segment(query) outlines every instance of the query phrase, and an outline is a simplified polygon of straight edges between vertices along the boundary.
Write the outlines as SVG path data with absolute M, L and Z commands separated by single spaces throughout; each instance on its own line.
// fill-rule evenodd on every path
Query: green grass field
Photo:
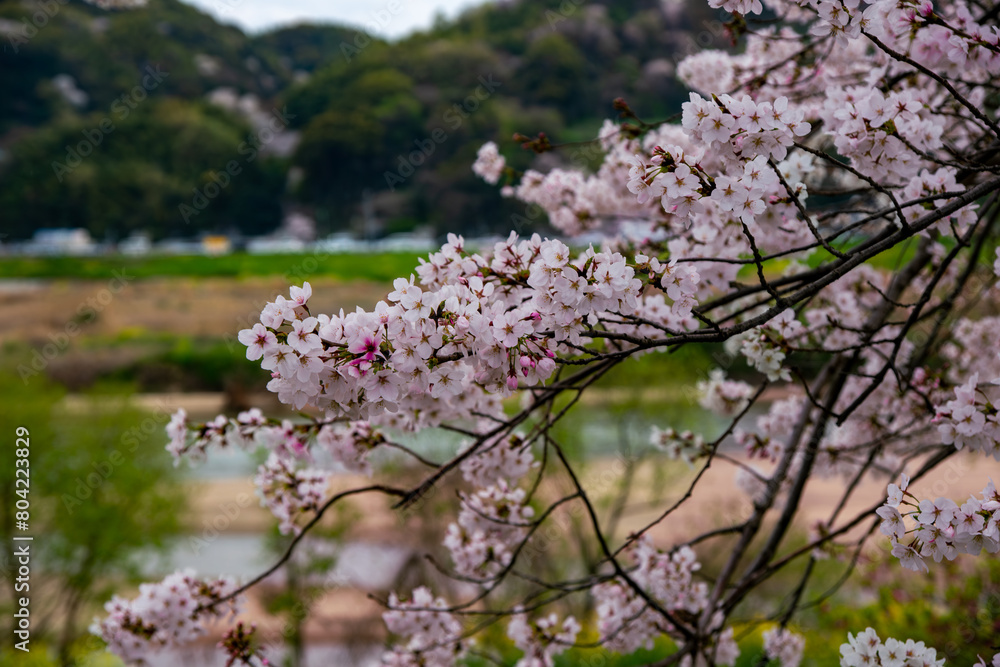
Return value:
M 391 252 L 368 254 L 337 254 L 318 252 L 297 254 L 254 255 L 238 253 L 215 257 L 205 256 L 165 256 L 129 257 L 119 256 L 85 257 L 0 257 L 0 278 L 57 278 L 104 279 L 112 277 L 114 271 L 122 271 L 139 278 L 172 276 L 181 277 L 221 277 L 286 276 L 292 279 L 304 280 L 311 276 L 331 277 L 346 280 L 362 280 L 385 282 L 413 273 L 420 257 L 426 257 L 426 253 L 406 252 Z M 890 249 L 869 261 L 880 269 L 895 269 L 913 254 L 915 245 L 908 242 Z M 765 262 L 765 272 L 779 275 L 789 263 L 784 258 Z M 814 267 L 834 258 L 820 248 L 807 263 Z M 754 281 L 756 273 L 752 264 L 740 269 L 740 280 Z
M 317 253 L 266 255 L 253 255 L 238 253 L 216 257 L 201 256 L 95 257 L 0 257 L 0 278 L 55 278 L 102 279 L 111 278 L 117 270 L 139 278 L 171 276 L 196 277 L 245 277 L 282 275 L 292 279 L 307 280 L 311 276 L 322 276 L 350 280 L 364 280 L 384 282 L 412 273 L 417 265 L 417 257 L 426 255 L 410 252 L 369 254 L 339 254 Z

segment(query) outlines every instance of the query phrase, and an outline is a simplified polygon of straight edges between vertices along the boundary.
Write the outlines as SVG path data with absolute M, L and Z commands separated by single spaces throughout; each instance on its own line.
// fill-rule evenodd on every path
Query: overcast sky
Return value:
M 455 16 L 461 9 L 483 3 L 483 0 L 247 0 L 184 0 L 228 23 L 235 23 L 246 31 L 257 32 L 277 26 L 306 21 L 346 23 L 363 27 L 384 37 L 399 37 L 419 29 L 430 27 L 437 13 L 442 13 L 449 18 Z M 390 4 L 398 10 L 394 12 L 389 9 Z

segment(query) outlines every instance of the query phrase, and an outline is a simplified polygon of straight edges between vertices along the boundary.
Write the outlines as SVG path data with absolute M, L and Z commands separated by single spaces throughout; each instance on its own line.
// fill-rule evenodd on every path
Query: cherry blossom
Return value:
M 653 445 L 664 451 L 667 457 L 671 459 L 682 459 L 690 465 L 694 459 L 706 453 L 704 439 L 700 435 L 687 431 L 677 433 L 672 427 L 662 430 L 657 427 L 653 427 L 650 440 Z
M 763 645 L 764 651 L 768 658 L 779 661 L 782 667 L 798 667 L 802 659 L 805 646 L 805 638 L 785 628 L 774 628 L 763 632 Z
M 938 659 L 936 650 L 925 646 L 924 642 L 910 639 L 903 641 L 888 637 L 884 642 L 880 639 L 875 630 L 869 627 L 865 631 L 855 635 L 848 633 L 848 642 L 840 646 L 841 658 L 840 663 L 841 667 L 867 667 L 875 664 L 884 667 L 893 667 L 900 665 L 919 667 L 942 667 L 945 662 L 944 658 Z
M 663 609 L 669 612 L 682 610 L 692 614 L 703 611 L 707 602 L 707 585 L 703 582 L 695 581 L 693 575 L 701 566 L 691 548 L 683 547 L 672 555 L 664 553 L 655 548 L 646 538 L 641 538 L 631 548 L 631 554 L 638 568 L 630 574 L 632 579 L 646 588 L 650 597 Z M 597 602 L 598 627 L 605 644 L 609 649 L 629 654 L 641 646 L 651 649 L 653 638 L 664 633 L 677 632 L 676 628 L 645 600 L 619 580 L 595 586 L 593 593 Z M 732 664 L 721 660 L 719 664 Z
M 708 380 L 699 380 L 696 386 L 699 396 L 699 404 L 706 409 L 724 416 L 733 416 L 745 409 L 753 393 L 753 387 L 747 383 L 726 379 L 724 371 L 720 369 L 713 369 L 709 374 Z
M 530 448 L 520 436 L 512 435 L 496 443 L 483 448 L 480 452 L 466 460 L 461 466 L 463 477 L 475 486 L 482 488 L 492 486 L 502 480 L 509 484 L 514 484 L 530 470 L 538 465 Z
M 901 566 L 916 571 L 927 571 L 928 567 L 924 559 L 930 557 L 937 563 L 944 559 L 953 560 L 961 553 L 976 555 L 984 551 L 990 554 L 1000 552 L 1000 496 L 991 480 L 978 497 L 972 496 L 962 505 L 948 498 L 920 499 L 894 485 L 888 487 L 889 499 L 877 512 L 883 519 L 880 532 L 890 537 L 893 555 L 899 558 Z M 911 534 L 911 542 L 907 545 L 899 541 Z M 911 527 L 907 526 L 907 518 L 911 520 Z
M 477 159 L 473 166 L 473 171 L 487 182 L 491 184 L 497 183 L 505 167 L 505 160 L 503 156 L 499 154 L 498 148 L 496 144 L 492 142 L 488 142 L 481 147 L 477 154 Z
M 513 547 L 527 531 L 534 512 L 533 508 L 525 505 L 526 493 L 523 489 L 511 488 L 505 480 L 499 479 L 496 484 L 479 490 L 473 494 L 461 496 L 462 507 L 457 521 L 449 526 L 444 542 L 445 547 L 450 551 L 457 571 L 463 575 L 476 578 L 488 578 L 497 575 L 512 563 Z
M 276 421 L 255 410 L 194 424 L 182 410 L 167 425 L 171 455 L 195 463 L 226 447 L 267 452 L 257 480 L 264 500 L 286 532 L 296 532 L 325 502 L 329 476 L 346 472 L 381 478 L 375 450 L 390 447 L 428 475 L 414 488 L 388 490 L 405 512 L 448 478 L 460 487 L 441 541 L 451 560 L 433 562 L 464 585 L 440 598 L 419 587 L 408 602 L 391 595 L 384 621 L 398 642 L 383 657 L 389 665 L 453 665 L 470 648 L 463 613 L 507 624 L 508 637 L 525 653 L 520 665 L 547 665 L 584 630 L 561 604 L 593 604 L 600 647 L 628 654 L 666 635 L 676 643 L 679 665 L 733 664 L 739 655 L 733 630 L 748 595 L 783 562 L 783 539 L 800 521 L 803 489 L 814 478 L 834 478 L 845 491 L 836 511 L 813 523 L 808 543 L 786 562 L 862 548 L 842 541 L 844 527 L 877 520 L 880 539 L 904 568 L 922 577 L 939 561 L 1000 551 L 1000 498 L 992 482 L 970 498 L 921 497 L 920 477 L 955 450 L 1000 458 L 1000 319 L 992 315 L 1000 257 L 992 253 L 1000 176 L 994 158 L 1000 134 L 991 106 L 1000 69 L 1000 34 L 989 6 L 967 2 L 710 0 L 710 6 L 730 12 L 731 51 L 707 50 L 685 56 L 676 69 L 690 91 L 676 122 L 651 122 L 619 99 L 622 119 L 605 121 L 592 145 L 604 155 L 593 171 L 566 166 L 557 150 L 522 173 L 510 167 L 496 142 L 480 147 L 473 171 L 508 196 L 542 212 L 561 238 L 515 234 L 476 252 L 454 233 L 375 304 L 348 312 L 313 313 L 308 282 L 272 299 L 239 338 L 281 402 L 309 416 Z M 645 458 L 734 467 L 731 488 L 713 490 L 721 503 L 742 508 L 688 543 L 654 544 L 649 532 L 672 517 L 673 507 L 632 535 L 609 529 L 593 486 L 582 481 L 571 451 L 588 443 L 564 442 L 555 425 L 593 384 L 625 359 L 663 353 L 664 383 L 675 382 L 669 352 L 699 347 L 713 359 L 689 391 L 753 462 L 736 462 L 700 432 L 653 428 Z M 601 554 L 588 579 L 544 582 L 568 599 L 529 607 L 509 580 L 531 580 L 521 553 L 560 528 L 559 511 L 585 509 L 584 531 Z M 156 626 L 161 612 L 117 600 L 102 632 L 115 652 L 130 657 L 191 635 L 200 617 L 184 617 L 180 636 Z M 942 665 L 935 651 L 914 640 L 882 639 L 869 627 L 841 646 L 841 665 Z M 439 462 L 429 461 L 394 439 L 445 428 L 462 441 Z M 804 643 L 783 625 L 764 632 L 765 656 L 795 666 L 803 659 Z M 886 484 L 885 502 L 875 511 L 848 518 L 848 499 L 872 475 Z M 719 535 L 744 535 L 726 547 L 725 565 L 705 575 L 693 548 L 717 549 Z M 583 232 L 601 232 L 605 240 L 588 244 L 572 239 Z M 696 489 L 666 489 L 683 505 Z M 486 607 L 468 588 L 496 595 Z M 553 502 L 548 489 L 566 484 L 566 495 Z M 765 4 L 776 19 L 755 23 Z
M 182 645 L 202 636 L 207 632 L 202 622 L 209 619 L 217 619 L 236 612 L 236 603 L 216 604 L 236 590 L 233 579 L 199 580 L 192 569 L 170 574 L 160 582 L 140 584 L 137 598 L 129 601 L 116 595 L 104 606 L 108 616 L 92 625 L 91 630 L 106 642 L 109 650 L 126 661 L 140 661 L 152 652 L 167 647 Z
M 296 470 L 290 462 L 272 452 L 264 464 L 260 466 L 258 473 L 254 479 L 254 483 L 262 497 L 262 503 L 280 520 L 279 527 L 282 534 L 297 533 L 302 530 L 295 520 L 301 513 L 310 510 L 317 511 L 325 498 L 328 482 L 327 475 L 319 471 L 311 470 Z
M 560 625 L 557 615 L 553 613 L 531 622 L 525 614 L 518 614 L 512 617 L 507 629 L 507 634 L 517 648 L 523 651 L 525 655 L 517 662 L 516 667 L 554 667 L 553 657 L 565 651 L 574 641 L 581 628 L 579 623 L 571 616 L 566 617 Z
M 405 643 L 397 645 L 395 649 L 383 656 L 383 664 L 395 667 L 450 667 L 465 654 L 467 647 L 463 642 L 455 640 L 462 633 L 462 625 L 453 614 L 446 611 L 447 605 L 443 598 L 433 596 L 429 589 L 422 587 L 413 590 L 409 600 L 401 600 L 394 592 L 390 597 L 387 611 L 382 616 L 390 632 L 406 639 Z

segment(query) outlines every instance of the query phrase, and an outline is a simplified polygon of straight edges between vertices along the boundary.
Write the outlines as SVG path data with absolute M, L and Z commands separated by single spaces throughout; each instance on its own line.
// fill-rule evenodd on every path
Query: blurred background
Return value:
M 153 0 L 140 10 L 108 12 L 87 4 L 54 0 L 57 11 L 36 29 L 32 3 L 0 2 L 0 90 L 0 165 L 3 181 L 0 218 L 5 244 L 27 242 L 150 250 L 190 249 L 198 241 L 216 250 L 286 246 L 323 239 L 374 241 L 409 234 L 430 240 L 448 231 L 474 236 L 508 231 L 514 207 L 470 172 L 477 148 L 488 139 L 511 145 L 512 134 L 545 132 L 564 141 L 592 140 L 616 97 L 623 96 L 648 119 L 659 119 L 676 109 L 685 92 L 673 75 L 677 59 L 716 40 L 701 24 L 718 23 L 706 3 L 677 1 L 479 3 L 451 18 L 434 10 L 459 7 L 457 2 L 281 3 L 301 17 L 322 3 L 315 22 L 269 25 L 275 9 L 237 0 L 206 0 L 197 7 L 177 1 Z M 71 238 L 38 233 L 53 228 L 86 231 Z M 510 150 L 515 167 L 525 168 L 532 156 Z M 355 21 L 354 25 L 328 23 L 331 13 Z
M 182 406 L 196 421 L 257 406 L 272 416 L 295 418 L 263 390 L 268 376 L 246 358 L 236 334 L 256 321 L 262 306 L 291 284 L 312 283 L 314 313 L 372 305 L 448 232 L 463 233 L 473 247 L 486 248 L 510 231 L 551 233 L 543 217 L 502 196 L 470 171 L 478 147 L 493 139 L 516 169 L 598 165 L 600 152 L 584 142 L 541 157 L 520 149 L 512 134 L 545 132 L 559 143 L 590 141 L 620 96 L 646 121 L 665 120 L 688 95 L 674 73 L 680 58 L 704 48 L 730 48 L 722 15 L 701 0 L 325 2 L 242 0 L 153 0 L 133 10 L 106 10 L 74 0 L 0 1 L 0 431 L 2 435 L 0 537 L 10 545 L 14 480 L 8 444 L 17 425 L 31 431 L 32 653 L 14 652 L 8 642 L 13 575 L 9 548 L 2 552 L 0 665 L 118 665 L 86 628 L 113 592 L 132 596 L 138 583 L 187 566 L 204 575 L 254 576 L 278 558 L 287 544 L 255 495 L 251 480 L 261 457 L 223 450 L 196 468 L 174 468 L 164 448 L 168 416 Z M 345 504 L 248 600 L 246 616 L 260 625 L 274 665 L 376 665 L 385 636 L 377 599 L 427 582 L 441 593 L 462 593 L 423 559 L 454 512 L 455 486 L 446 486 L 418 511 L 399 518 L 378 500 Z M 654 517 L 669 491 L 692 477 L 687 465 L 647 456 L 650 425 L 697 429 L 709 437 L 725 429 L 697 406 L 695 386 L 718 365 L 740 378 L 750 371 L 718 347 L 644 357 L 616 368 L 560 428 L 616 536 Z M 954 599 L 971 606 L 997 587 L 998 569 L 974 572 L 959 593 L 939 582 L 902 586 L 893 568 L 874 558 L 865 561 L 868 584 L 817 608 L 811 641 L 817 656 L 831 655 L 859 618 L 880 619 L 884 608 L 894 609 L 885 630 L 926 626 L 955 639 L 957 655 L 969 650 L 968 632 L 990 636 L 993 620 L 955 623 L 959 603 L 917 613 L 909 600 Z M 532 561 L 536 573 L 567 577 L 570 561 L 596 568 L 596 547 L 569 513 Z M 709 495 L 694 503 L 698 509 L 655 534 L 664 544 L 703 527 L 704 518 L 730 522 L 747 511 L 746 500 Z M 152 665 L 217 665 L 216 634 L 200 645 L 163 654 Z M 407 442 L 429 456 L 443 460 L 460 443 L 438 431 Z M 787 581 L 774 581 L 746 612 L 762 616 L 779 608 Z M 422 473 L 383 451 L 377 465 L 405 481 Z M 639 665 L 670 650 L 665 643 L 638 657 L 602 656 L 602 665 Z M 517 657 L 498 630 L 487 641 L 513 663 Z M 844 568 L 834 560 L 819 579 L 833 585 Z M 337 489 L 362 482 L 346 473 L 333 481 Z M 818 507 L 836 488 L 816 490 Z M 572 652 L 558 664 L 580 664 Z M 717 483 L 731 486 L 731 469 Z

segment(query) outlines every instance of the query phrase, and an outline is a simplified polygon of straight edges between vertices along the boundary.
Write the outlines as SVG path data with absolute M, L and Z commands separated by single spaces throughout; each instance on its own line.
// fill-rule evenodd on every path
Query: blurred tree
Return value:
M 275 30 L 253 37 L 252 41 L 257 50 L 273 52 L 283 67 L 306 72 L 312 72 L 345 56 L 342 46 L 346 45 L 357 48 L 355 42 L 356 37 L 363 43 L 365 38 L 371 39 L 367 34 L 357 37 L 360 31 L 342 26 L 300 24 Z
M 0 410 L 0 430 L 11 438 L 19 425 L 30 429 L 29 532 L 32 551 L 30 589 L 16 596 L 31 595 L 32 641 L 55 645 L 61 665 L 71 665 L 73 642 L 80 636 L 82 616 L 125 578 L 135 580 L 148 571 L 150 555 L 164 552 L 170 538 L 180 532 L 179 516 L 184 503 L 173 467 L 162 451 L 162 430 L 169 416 L 164 412 L 150 414 L 131 407 L 121 391 L 98 391 L 85 397 L 87 409 L 69 409 L 61 391 L 47 385 L 41 376 L 31 376 L 24 383 L 11 381 L 0 385 L 0 402 L 7 406 L 17 405 L 17 410 Z M 3 464 L 0 468 L 0 495 L 6 499 L 15 498 L 14 447 L 4 447 Z M 7 549 L 1 563 L 6 584 L 1 605 L 7 607 L 14 592 L 13 564 Z M 8 545 L 15 532 L 13 511 L 0 512 L 0 534 Z M 9 641 L 0 650 L 0 663 L 9 664 L 3 655 L 12 649 Z M 11 378 L 18 372 L 7 365 Z
M 468 168 L 476 148 L 487 140 L 507 140 L 514 131 L 570 129 L 575 140 L 613 114 L 607 100 L 623 95 L 641 116 L 655 121 L 676 104 L 682 91 L 671 71 L 678 52 L 690 48 L 683 31 L 712 36 L 714 11 L 697 1 L 678 6 L 653 0 L 595 0 L 584 5 L 548 0 L 483 5 L 392 43 L 350 26 L 298 25 L 251 37 L 178 0 L 152 0 L 140 11 L 106 12 L 85 3 L 64 4 L 28 41 L 0 51 L 0 86 L 9 93 L 0 100 L 0 223 L 12 238 L 29 237 L 38 227 L 86 226 L 99 238 L 116 239 L 142 228 L 158 237 L 237 229 L 252 236 L 275 229 L 288 203 L 310 206 L 324 230 L 342 229 L 361 216 L 362 193 L 367 189 L 375 201 L 393 201 L 392 210 L 375 210 L 379 223 L 403 216 L 460 231 L 509 229 L 509 216 L 490 189 L 476 188 Z M 246 138 L 248 127 L 228 114 L 205 108 L 202 99 L 220 88 L 255 96 L 263 108 L 288 108 L 291 129 L 305 131 L 293 161 L 256 160 L 204 209 L 183 219 L 177 208 L 191 205 Z M 61 183 L 53 167 L 108 115 L 116 121 L 116 131 Z M 448 135 L 405 181 L 387 186 L 385 173 L 394 171 L 438 127 Z M 473 113 L 456 115 L 454 108 L 476 93 L 482 76 L 501 83 L 487 101 L 475 98 Z M 19 25 L 26 15 L 21 2 L 0 0 L 2 26 Z M 71 102 L 53 81 L 66 74 L 83 96 Z M 148 66 L 167 74 L 153 87 L 141 89 Z M 515 158 L 516 169 L 532 165 L 532 154 Z M 520 118 L 524 114 L 545 115 L 544 124 Z M 302 177 L 287 178 L 291 166 L 302 167 Z M 131 112 L 128 120 L 113 117 L 122 109 Z M 655 62 L 656 68 L 640 68 L 639 62 Z M 549 155 L 547 169 L 560 157 Z
M 306 169 L 307 176 L 301 193 L 304 198 L 320 202 L 342 206 L 353 202 L 362 189 L 380 177 L 379 164 L 372 156 L 383 153 L 383 142 L 386 128 L 369 114 L 362 111 L 343 112 L 339 111 L 327 111 L 313 119 L 303 132 L 303 137 L 294 161 Z
M 284 189 L 284 168 L 276 169 L 274 163 L 239 147 L 252 145 L 253 135 L 248 126 L 217 107 L 170 98 L 150 101 L 132 110 L 124 108 L 80 118 L 72 117 L 38 131 L 15 145 L 3 172 L 4 186 L 0 191 L 0 225 L 15 238 L 29 236 L 34 229 L 45 227 L 88 227 L 97 238 L 120 239 L 136 231 L 149 231 L 154 237 L 181 236 L 236 227 L 255 234 L 273 230 L 281 221 L 280 204 Z M 239 173 L 220 176 L 235 161 Z M 185 217 L 182 205 L 191 209 Z
M 559 106 L 568 117 L 575 120 L 585 115 L 593 114 L 595 110 L 586 108 L 585 104 L 592 79 L 585 59 L 579 51 L 568 39 L 557 33 L 552 33 L 533 42 L 527 51 L 524 64 L 518 70 L 516 80 L 530 101 L 538 104 Z

